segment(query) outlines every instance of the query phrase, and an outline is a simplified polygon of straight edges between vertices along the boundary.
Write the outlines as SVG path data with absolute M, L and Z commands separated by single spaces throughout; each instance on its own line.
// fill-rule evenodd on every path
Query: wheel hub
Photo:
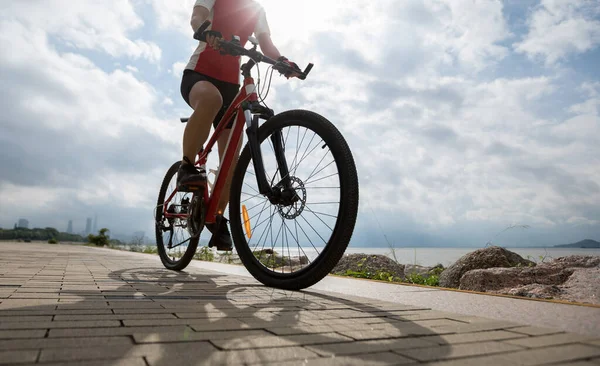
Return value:
M 295 219 L 297 217 L 303 212 L 306 204 L 306 190 L 303 182 L 299 178 L 293 176 L 290 177 L 292 189 L 285 189 L 281 190 L 278 205 L 277 203 L 278 210 L 281 216 L 289 220 Z

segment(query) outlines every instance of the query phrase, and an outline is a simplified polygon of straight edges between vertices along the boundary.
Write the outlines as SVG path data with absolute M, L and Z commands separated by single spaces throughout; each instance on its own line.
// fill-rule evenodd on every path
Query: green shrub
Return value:
M 286 260 L 281 256 L 279 256 L 277 252 L 270 249 L 263 249 L 265 250 L 253 251 L 254 256 L 258 259 L 258 261 L 268 268 L 278 268 L 286 265 Z
M 408 283 L 424 285 L 433 286 L 439 286 L 439 276 L 437 275 L 433 275 L 433 274 L 428 277 L 425 277 L 419 274 L 413 274 L 415 273 L 408 275 L 406 278 L 406 282 Z
M 51 244 L 58 244 L 58 241 L 54 238 L 52 238 L 48 240 L 48 243 Z
M 109 237 L 106 233 L 110 231 L 106 228 L 103 228 L 99 230 L 99 234 L 97 235 L 89 234 L 88 237 L 88 242 L 97 246 L 107 246 L 109 243 Z

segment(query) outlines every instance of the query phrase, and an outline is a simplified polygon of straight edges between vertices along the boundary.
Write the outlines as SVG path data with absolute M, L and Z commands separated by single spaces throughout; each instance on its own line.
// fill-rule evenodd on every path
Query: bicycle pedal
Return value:
M 198 185 L 181 185 L 179 186 L 178 187 L 178 191 L 183 192 L 197 192 L 202 190 L 206 187 Z

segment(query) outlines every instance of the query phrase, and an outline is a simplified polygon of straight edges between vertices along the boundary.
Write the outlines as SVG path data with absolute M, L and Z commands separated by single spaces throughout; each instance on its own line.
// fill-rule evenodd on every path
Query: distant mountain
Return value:
M 568 248 L 600 248 L 600 242 L 594 240 L 588 239 L 586 239 L 575 243 L 569 244 L 556 245 L 553 247 Z

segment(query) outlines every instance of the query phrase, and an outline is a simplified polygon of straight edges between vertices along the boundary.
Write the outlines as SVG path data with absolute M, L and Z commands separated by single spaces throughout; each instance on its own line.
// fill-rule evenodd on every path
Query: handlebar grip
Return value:
M 309 63 L 303 73 L 304 74 L 299 77 L 301 80 L 305 80 L 309 73 L 313 67 L 314 65 L 311 63 Z
M 205 42 L 206 40 L 204 33 L 206 30 L 211 24 L 212 23 L 208 20 L 206 20 L 196 31 L 193 36 L 193 38 L 199 41 Z

